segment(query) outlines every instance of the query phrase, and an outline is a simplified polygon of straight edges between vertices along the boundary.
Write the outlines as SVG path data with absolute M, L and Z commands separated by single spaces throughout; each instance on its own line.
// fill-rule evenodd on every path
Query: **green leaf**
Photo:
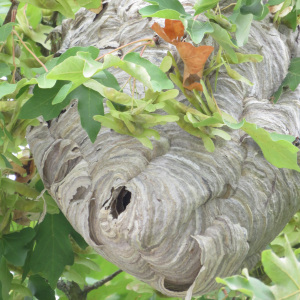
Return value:
M 195 20 L 191 19 L 187 21 L 187 25 L 186 30 L 190 35 L 194 43 L 199 44 L 202 40 L 206 32 L 207 33 L 211 33 L 215 30 L 209 22 L 202 22 Z
M 0 180 L 1 188 L 6 192 L 9 194 L 19 193 L 20 194 L 27 197 L 31 198 L 35 198 L 40 194 L 33 188 L 32 188 L 28 185 L 12 180 L 8 178 L 2 177 Z
M 264 6 L 262 2 L 262 0 L 252 0 L 250 1 L 246 1 L 246 4 L 241 6 L 240 9 L 241 14 L 247 15 L 245 14 L 251 14 L 255 16 L 261 16 L 263 12 L 264 8 Z
M 13 278 L 13 276 L 9 271 L 7 264 L 7 263 L 4 257 L 0 258 L 0 299 L 6 300 L 10 300 L 9 293 L 11 287 L 11 283 Z
M 85 52 L 79 51 L 78 53 L 77 51 L 77 56 L 82 59 L 85 63 L 83 69 L 83 76 L 86 78 L 88 78 L 92 76 L 97 72 L 101 70 L 102 70 L 102 64 L 99 62 L 94 60 L 89 52 Z
M 4 82 L 0 84 L 0 100 L 3 97 L 12 93 L 16 90 L 17 86 L 17 84 L 9 84 L 8 82 L 4 81 Z
M 286 0 L 269 0 L 267 4 L 269 6 L 277 5 L 285 1 Z
M 64 16 L 67 18 L 74 18 L 74 13 L 68 1 L 63 0 L 57 1 L 50 1 L 28 0 L 20 0 L 20 2 L 30 3 L 31 4 L 40 8 L 47 9 L 49 9 L 53 11 L 58 11 Z
M 100 272 L 101 270 L 100 266 L 92 260 L 90 259 L 88 259 L 84 257 L 77 256 L 75 260 L 76 265 L 77 264 L 79 264 L 83 265 L 92 270 Z
M 92 78 L 93 79 L 105 86 L 108 87 L 110 87 L 118 91 L 121 90 L 121 87 L 120 87 L 118 82 L 114 76 L 115 75 L 111 74 L 108 70 L 103 70 L 94 75 Z M 126 106 L 117 103 L 113 103 L 114 106 L 116 110 L 122 111 L 126 110 Z
M 121 90 L 121 87 L 120 87 L 118 82 L 113 74 L 111 74 L 108 70 L 104 70 L 99 72 L 92 77 L 92 79 L 94 79 L 103 85 L 107 87 L 110 87 L 116 90 Z
M 51 88 L 55 85 L 56 81 L 56 80 L 51 79 L 47 79 L 47 73 L 45 73 L 41 75 L 37 78 L 36 78 L 38 86 L 42 89 Z
M 8 168 L 13 169 L 12 165 L 11 165 L 5 156 L 0 153 L 0 155 L 5 164 L 5 168 Z
M 172 58 L 168 56 L 165 56 L 162 61 L 159 68 L 161 68 L 159 69 L 165 73 L 168 71 L 169 71 L 172 66 Z
M 122 60 L 118 57 L 111 54 L 105 56 L 103 65 L 103 69 L 106 69 L 112 67 L 119 67 L 130 75 L 134 77 L 141 82 L 146 86 L 149 88 L 152 88 L 152 85 L 150 81 L 151 80 L 149 75 L 146 69 L 142 66 L 123 60 Z
M 70 102 L 72 98 L 71 93 L 60 103 L 52 106 L 52 101 L 58 93 L 63 86 L 69 82 L 65 81 L 57 81 L 54 87 L 50 89 L 42 89 L 36 85 L 33 90 L 33 95 L 22 107 L 19 116 L 20 119 L 32 119 L 42 115 L 46 121 L 54 118 L 58 116 L 63 108 L 67 106 Z
M 231 40 L 229 33 L 227 31 L 217 24 L 211 23 L 211 25 L 214 29 L 214 32 L 210 33 L 209 33 L 216 41 L 227 53 L 233 62 L 236 63 L 238 62 L 237 56 L 235 52 L 232 48 L 232 47 L 236 47 Z
M 83 71 L 84 69 L 86 64 L 85 60 L 77 56 L 72 56 L 67 58 L 62 62 L 54 67 L 48 74 L 46 78 L 49 79 L 64 80 L 68 80 L 73 82 L 79 85 L 86 81 L 88 79 L 83 75 Z
M 14 26 L 18 24 L 11 22 L 8 23 L 0 27 L 0 42 L 2 42 L 6 41 L 7 38 L 12 31 L 13 27 Z
M 225 140 L 231 140 L 231 136 L 226 132 L 223 130 L 218 129 L 214 128 L 211 128 L 210 131 L 212 135 L 215 135 L 220 137 L 224 139 Z
M 3 53 L 0 53 L 0 61 L 10 64 L 13 64 L 13 57 L 11 55 Z M 20 61 L 19 59 L 15 57 L 15 61 L 16 65 L 20 65 Z
M 43 278 L 39 275 L 31 275 L 29 278 L 28 283 L 28 287 L 30 290 L 33 296 L 34 296 L 39 300 L 55 300 L 55 293 L 54 291 L 44 278 Z
M 269 10 L 267 5 L 264 5 L 261 15 L 259 16 L 254 15 L 253 19 L 257 21 L 259 21 L 265 19 L 265 17 L 269 14 Z
M 48 71 L 52 70 L 57 64 L 58 61 L 60 57 L 55 57 L 54 59 L 51 55 L 51 59 L 47 60 L 47 62 L 45 64 L 46 68 L 47 66 Z M 40 68 L 32 68 L 32 70 L 36 73 L 41 75 L 42 74 L 46 73 L 45 69 L 42 67 L 38 67 Z
M 15 293 L 21 294 L 26 300 L 25 296 L 26 297 L 31 297 L 33 296 L 31 292 L 28 288 L 21 284 L 20 283 L 12 282 L 11 286 L 11 290 Z
M 88 245 L 85 241 L 83 237 L 76 231 L 72 228 L 72 232 L 71 230 L 70 234 L 75 241 L 80 247 L 81 249 L 85 249 L 89 246 Z
M 80 285 L 84 285 L 85 283 L 84 271 L 85 267 L 81 267 L 81 268 L 77 265 L 78 266 L 74 265 L 71 267 L 64 271 L 62 277 L 66 280 L 72 282 L 72 281 L 77 283 Z M 77 270 L 75 270 L 75 266 L 76 266 L 78 270 L 79 268 L 81 272 L 77 272 Z
M 227 31 L 234 32 L 236 31 L 236 25 L 231 23 L 231 21 L 225 16 L 221 14 L 216 14 L 211 12 L 207 12 L 206 14 L 205 12 L 205 17 L 206 15 L 209 19 L 214 21 Z
M 6 167 L 6 165 L 2 155 L 0 155 L 0 169 L 5 169 Z
M 92 59 L 96 59 L 98 57 L 99 53 L 99 49 L 95 47 L 91 46 L 87 46 L 89 47 L 74 47 L 70 48 L 66 51 L 60 56 L 59 57 L 57 61 L 57 65 L 64 61 L 66 59 L 72 56 L 76 56 L 77 52 L 81 51 L 82 52 L 86 52 L 90 53 Z
M 112 88 L 107 87 L 103 85 L 99 82 L 93 79 L 91 79 L 86 82 L 85 81 L 85 86 L 99 93 L 108 99 L 115 103 L 125 105 L 132 105 L 134 99 L 130 96 L 124 93 L 118 91 Z
M 129 283 L 126 287 L 126 289 L 135 291 L 136 292 L 140 294 L 147 294 L 147 293 L 151 295 L 152 294 L 156 291 L 149 285 L 136 279 L 135 279 Z
M 60 214 L 47 214 L 44 220 L 37 228 L 36 245 L 32 254 L 30 262 L 30 265 L 33 272 L 42 274 L 43 277 L 47 279 L 51 287 L 54 288 L 66 265 L 72 265 L 74 261 L 74 255 L 71 244 L 69 239 L 69 235 L 72 230 L 71 226 L 61 212 Z
M 197 0 L 193 8 L 195 11 L 195 15 L 197 15 L 203 12 L 212 8 L 216 7 L 220 0 Z
M 200 122 L 197 122 L 193 123 L 193 126 L 196 127 L 200 127 L 213 125 L 223 123 L 223 120 L 220 114 L 218 113 L 214 113 L 213 116 L 207 118 L 207 119 Z
M 237 60 L 238 58 L 237 64 L 249 62 L 254 62 L 252 63 L 260 62 L 263 60 L 263 56 L 256 54 L 245 54 L 236 52 Z M 229 55 L 225 54 L 224 56 L 223 54 L 224 59 L 230 64 L 235 64 L 231 59 Z
M 72 82 L 70 82 L 68 83 L 64 85 L 63 85 L 56 95 L 52 101 L 53 106 L 54 105 L 62 102 L 66 97 L 70 90 L 72 86 Z
M 103 100 L 103 96 L 94 90 L 83 85 L 82 85 L 75 89 L 72 93 L 72 97 L 77 98 L 78 100 L 78 110 L 80 117 L 82 127 L 87 133 L 92 143 L 95 141 L 100 130 L 101 124 L 93 119 L 93 115 L 104 115 Z
M 217 282 L 229 287 L 230 289 L 235 291 L 239 291 L 248 296 L 253 300 L 263 300 L 261 299 L 275 300 L 274 294 L 272 292 L 270 288 L 262 282 L 255 278 L 249 276 L 248 273 L 247 269 L 243 269 L 243 274 L 245 277 L 238 275 L 233 276 L 222 279 L 218 277 L 216 279 Z
M 101 1 L 97 0 L 79 0 L 75 1 L 77 2 L 79 6 L 84 7 L 87 9 L 97 8 L 100 7 L 101 3 Z
M 205 147 L 208 152 L 214 152 L 215 148 L 214 144 L 211 138 L 207 136 L 203 136 L 205 137 L 202 137 L 203 142 Z
M 21 232 L 16 232 L 2 236 L 4 248 L 4 256 L 7 260 L 7 261 L 16 266 L 23 266 L 25 262 L 26 257 L 29 250 L 27 246 L 29 242 L 33 239 L 35 235 L 35 231 L 31 228 L 25 228 L 20 231 Z
M 227 72 L 229 76 L 235 80 L 243 82 L 251 86 L 253 86 L 253 83 L 248 80 L 248 79 L 244 77 L 235 70 L 231 68 L 230 67 L 229 65 L 225 63 L 225 65 L 224 63 Z
M 21 8 L 24 9 L 23 11 L 26 12 L 26 16 L 28 21 L 30 25 L 33 29 L 36 29 L 39 24 L 41 23 L 42 19 L 42 10 L 28 3 L 25 10 L 23 6 L 27 5 L 24 3 L 25 4 L 20 4 L 18 8 L 21 9 Z
M 251 14 L 245 15 L 239 14 L 236 19 L 235 22 L 235 23 L 237 27 L 235 35 L 236 35 L 237 45 L 238 47 L 242 47 L 243 45 L 247 43 L 250 30 L 252 21 L 253 19 L 253 15 Z
M 9 66 L 5 63 L 0 63 L 0 77 L 6 76 L 11 74 L 11 71 Z
M 296 299 L 299 297 L 300 289 L 300 264 L 292 249 L 286 236 L 285 237 L 285 257 L 278 257 L 275 253 L 270 250 L 263 251 L 262 256 L 262 261 L 265 272 L 270 277 L 274 284 L 271 289 L 276 299 Z
M 288 86 L 292 91 L 295 91 L 300 82 L 300 58 L 298 57 L 292 59 L 289 67 L 288 72 L 285 78 L 280 86 L 273 96 L 273 103 L 276 103 L 278 100 L 283 90 L 283 88 Z
M 147 6 L 139 10 L 139 13 L 144 17 L 155 17 L 169 19 L 177 19 L 179 20 L 180 15 L 187 15 L 181 3 L 177 0 L 144 0 L 154 5 Z
M 300 212 L 297 212 L 285 227 L 282 231 L 270 244 L 272 249 L 277 255 L 281 257 L 285 255 L 284 254 L 286 246 L 286 237 L 287 237 L 291 246 L 293 247 L 299 243 L 300 235 L 299 229 L 300 225 Z M 296 251 L 295 253 L 298 258 Z M 297 250 L 299 253 L 299 248 Z
M 272 132 L 271 131 L 270 136 L 274 142 L 275 141 L 284 140 L 289 142 L 292 143 L 295 139 L 295 137 L 291 135 L 285 135 L 274 132 Z
M 282 23 L 284 24 L 295 31 L 297 27 L 298 23 L 298 15 L 300 15 L 300 8 L 298 8 L 298 10 L 294 7 L 290 13 L 281 19 Z M 298 2 L 300 6 L 300 1 L 298 1 Z
M 164 72 L 160 70 L 160 68 L 153 64 L 149 61 L 141 57 L 138 53 L 132 52 L 127 54 L 124 58 L 125 61 L 131 62 L 137 65 L 144 67 L 149 75 L 150 75 L 151 80 L 150 80 L 152 87 L 153 91 L 161 91 L 164 89 L 170 89 L 174 88 L 174 86 L 171 80 L 169 80 L 167 76 Z
M 177 89 L 173 89 L 163 92 L 159 93 L 158 98 L 157 96 L 156 102 L 166 101 L 167 100 L 176 98 L 178 96 L 179 92 Z
M 271 134 L 262 128 L 258 128 L 256 124 L 249 123 L 244 120 L 239 123 L 235 124 L 230 123 L 225 120 L 224 119 L 224 123 L 229 127 L 235 129 L 241 129 L 251 136 L 261 149 L 266 160 L 275 166 L 279 168 L 286 168 L 298 171 L 300 172 L 300 168 L 297 163 L 297 152 L 300 150 L 290 142 L 286 140 L 282 139 L 278 140 L 278 136 L 270 135 Z M 274 137 L 275 140 L 271 139 Z
M 45 42 L 45 35 L 49 34 L 53 28 L 49 26 L 41 24 L 41 22 L 34 30 L 28 22 L 26 15 L 22 12 L 17 14 L 16 18 L 22 31 L 23 31 L 25 35 L 33 41 L 42 44 L 46 49 L 50 50 L 51 46 L 49 41 Z M 21 9 L 17 10 L 20 11 L 20 10 Z

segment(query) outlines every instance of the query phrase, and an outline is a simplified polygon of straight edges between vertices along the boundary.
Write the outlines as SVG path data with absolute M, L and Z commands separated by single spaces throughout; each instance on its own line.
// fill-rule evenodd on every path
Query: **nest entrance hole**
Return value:
M 125 189 L 127 188 L 123 186 L 120 191 L 119 193 L 113 201 L 113 203 L 111 213 L 114 219 L 115 217 L 115 219 L 123 212 L 124 212 L 128 204 L 130 203 L 131 199 L 131 192 Z

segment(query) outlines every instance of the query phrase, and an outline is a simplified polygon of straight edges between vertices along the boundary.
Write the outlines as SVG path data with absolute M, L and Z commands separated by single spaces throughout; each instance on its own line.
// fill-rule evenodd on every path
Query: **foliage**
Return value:
M 273 101 L 275 104 L 278 100 L 281 94 L 282 94 L 283 88 L 288 86 L 291 90 L 295 91 L 300 82 L 300 58 L 296 58 L 298 57 L 292 59 L 289 67 L 288 72 L 285 78 L 282 83 L 278 89 L 275 93 L 273 97 Z
M 258 63 L 264 58 L 260 55 L 239 53 L 238 48 L 246 44 L 252 21 L 264 19 L 271 5 L 283 4 L 275 13 L 274 22 L 286 24 L 295 30 L 299 20 L 300 1 L 290 0 L 271 0 L 265 6 L 262 1 L 238 0 L 231 13 L 224 15 L 218 5 L 219 1 L 200 0 L 196 1 L 193 15 L 188 14 L 178 0 L 151 0 L 149 5 L 140 10 L 143 17 L 165 18 L 165 28 L 155 24 L 151 27 L 159 36 L 176 47 L 184 63 L 184 73 L 181 74 L 173 56 L 169 52 L 158 67 L 142 57 L 144 47 L 155 47 L 155 40 L 151 37 L 130 43 L 136 45 L 135 49 L 143 47 L 140 54 L 130 51 L 122 58 L 110 54 L 102 55 L 96 47 L 76 47 L 69 49 L 59 57 L 54 58 L 49 40 L 44 38 L 64 17 L 71 18 L 80 7 L 101 10 L 102 6 L 95 0 L 21 0 L 19 5 L 12 1 L 2 1 L 0 7 L 0 152 L 0 299 L 54 299 L 56 294 L 61 299 L 68 299 L 62 291 L 67 284 L 74 281 L 81 291 L 118 269 L 94 253 L 59 211 L 55 202 L 45 190 L 35 167 L 25 136 L 27 127 L 39 125 L 37 117 L 42 116 L 47 121 L 57 117 L 74 99 L 78 100 L 78 110 L 82 126 L 93 143 L 102 126 L 110 127 L 117 132 L 135 137 L 146 147 L 152 148 L 151 138 L 160 139 L 159 132 L 152 127 L 174 121 L 187 132 L 202 139 L 207 151 L 214 151 L 213 138 L 230 139 L 230 130 L 243 130 L 256 141 L 268 161 L 280 168 L 289 168 L 299 171 L 296 153 L 299 149 L 292 144 L 295 137 L 271 133 L 244 120 L 239 123 L 219 109 L 207 77 L 215 72 L 217 79 L 220 68 L 225 68 L 229 77 L 249 85 L 253 84 L 235 70 L 234 65 L 247 62 Z M 87 299 L 161 299 L 165 298 L 150 287 L 127 274 L 122 273 L 100 288 L 89 291 Z M 270 251 L 263 255 L 263 263 L 275 287 L 282 283 L 277 280 L 281 269 L 289 294 L 295 290 L 288 278 L 284 277 L 286 271 L 296 270 L 298 264 L 285 238 L 281 235 L 270 245 L 277 251 L 285 252 L 286 259 L 280 259 Z M 247 295 L 257 292 L 257 286 L 261 287 L 260 292 L 277 296 L 279 289 L 266 287 L 262 282 L 249 277 L 245 270 L 244 276 L 220 280 L 232 289 L 227 288 L 202 297 L 199 299 L 223 299 L 237 296 L 244 298 L 234 290 L 240 290 Z M 287 76 L 274 96 L 275 103 L 286 85 L 293 91 L 299 83 L 299 58 L 295 58 L 291 63 Z M 131 95 L 125 92 L 111 72 L 110 68 L 119 68 L 128 74 L 132 88 Z M 297 243 L 299 234 L 291 226 L 285 230 L 293 246 Z M 200 44 L 205 36 L 211 36 L 218 45 L 218 49 Z M 135 93 L 135 80 L 140 81 L 146 89 L 142 96 Z M 185 95 L 190 105 L 177 101 L 178 91 L 174 85 Z M 208 18 L 207 22 L 198 21 L 196 16 L 202 13 Z M 184 31 L 188 32 L 191 43 L 183 41 Z M 104 102 L 108 110 L 104 115 Z M 167 114 L 158 114 L 161 109 Z M 288 8 L 289 14 L 282 15 Z
M 279 257 L 271 250 L 266 250 L 262 252 L 262 264 L 266 273 L 272 281 L 272 286 L 268 286 L 255 278 L 249 276 L 247 269 L 244 269 L 242 273 L 245 276 L 236 275 L 225 279 L 217 278 L 217 282 L 221 283 L 227 286 L 232 290 L 237 290 L 248 296 L 252 299 L 294 299 L 298 299 L 300 292 L 300 264 L 297 258 L 299 254 L 299 249 L 293 251 L 286 235 L 284 237 L 284 257 Z

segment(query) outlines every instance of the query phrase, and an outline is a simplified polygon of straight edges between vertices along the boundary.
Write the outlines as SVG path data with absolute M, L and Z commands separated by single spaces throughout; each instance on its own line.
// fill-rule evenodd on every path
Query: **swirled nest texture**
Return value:
M 184 296 L 192 284 L 194 295 L 204 294 L 216 288 L 215 276 L 223 277 L 235 274 L 243 267 L 253 267 L 259 258 L 260 252 L 281 230 L 299 208 L 300 192 L 299 186 L 300 174 L 294 171 L 274 167 L 265 160 L 259 148 L 251 138 L 239 131 L 231 131 L 232 141 L 215 140 L 216 148 L 214 154 L 206 151 L 201 140 L 186 133 L 174 123 L 158 128 L 162 139 L 153 142 L 153 150 L 145 148 L 136 139 L 102 128 L 95 143 L 91 143 L 81 127 L 75 100 L 59 117 L 47 123 L 42 121 L 40 126 L 32 128 L 28 133 L 28 140 L 41 176 L 47 188 L 73 226 L 98 253 L 124 270 L 169 296 Z M 270 131 L 298 136 L 300 132 L 300 100 L 299 91 L 285 93 L 275 106 L 268 100 L 281 83 L 287 72 L 291 56 L 295 54 L 295 39 L 288 30 L 283 34 L 267 21 L 253 24 L 248 43 L 241 51 L 245 53 L 256 53 L 264 56 L 263 62 L 242 64 L 235 68 L 255 84 L 251 87 L 233 80 L 220 71 L 215 97 L 220 108 L 239 120 L 243 118 Z M 111 0 L 99 16 L 83 10 L 78 13 L 75 20 L 66 20 L 62 27 L 63 42 L 61 51 L 76 45 L 92 45 L 107 51 L 134 40 L 154 35 L 150 28 L 154 20 L 142 19 L 137 10 L 146 4 L 141 1 Z M 148 58 L 157 63 L 164 57 L 169 46 L 163 43 L 156 49 L 152 48 L 144 53 Z M 183 5 L 191 6 L 191 1 L 182 1 Z M 124 74 L 115 73 L 121 81 Z M 207 45 L 213 41 L 206 39 Z

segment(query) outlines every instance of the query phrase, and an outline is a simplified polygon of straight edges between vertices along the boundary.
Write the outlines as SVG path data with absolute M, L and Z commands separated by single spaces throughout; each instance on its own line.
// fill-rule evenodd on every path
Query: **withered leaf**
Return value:
M 30 181 L 33 177 L 35 175 L 36 169 L 33 159 L 30 157 L 23 157 L 19 160 L 23 163 L 22 167 L 13 162 L 11 162 L 16 177 L 16 181 L 22 183 L 26 183 Z
M 165 19 L 165 27 L 163 28 L 157 23 L 152 24 L 152 29 L 162 38 L 167 42 L 175 45 L 184 63 L 184 67 L 183 86 L 189 90 L 196 89 L 202 91 L 202 86 L 199 81 L 202 77 L 205 64 L 209 56 L 212 52 L 214 48 L 211 46 L 202 46 L 196 47 L 189 43 L 179 41 L 184 34 L 184 27 L 181 21 L 173 20 Z
M 214 48 L 211 46 L 202 46 L 196 47 L 189 43 L 179 42 L 176 47 L 184 63 L 184 67 L 183 86 L 189 90 L 196 89 L 202 92 L 202 85 L 198 82 L 202 77 L 205 64 L 209 56 L 212 52 Z
M 163 29 L 158 23 L 154 23 L 151 28 L 162 38 L 167 42 L 176 45 L 176 43 L 180 42 L 181 37 L 184 35 L 184 27 L 181 21 L 165 19 L 165 26 Z

